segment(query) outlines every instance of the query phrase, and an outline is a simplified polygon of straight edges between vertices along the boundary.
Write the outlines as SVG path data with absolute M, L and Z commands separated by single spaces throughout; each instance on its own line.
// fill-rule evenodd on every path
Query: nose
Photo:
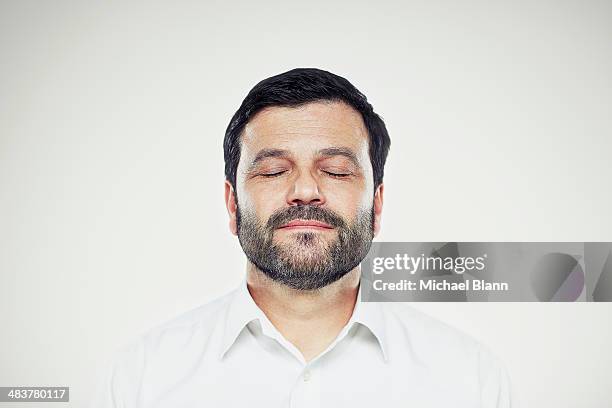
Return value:
M 287 197 L 287 203 L 290 205 L 322 205 L 325 201 L 323 194 L 321 192 L 316 178 L 311 175 L 309 171 L 303 171 L 298 174 L 290 187 Z

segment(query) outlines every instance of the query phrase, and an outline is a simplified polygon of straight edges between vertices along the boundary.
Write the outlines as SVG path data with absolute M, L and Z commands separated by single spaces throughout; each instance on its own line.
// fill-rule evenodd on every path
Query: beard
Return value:
M 298 290 L 317 290 L 337 281 L 359 265 L 370 249 L 374 233 L 374 205 L 368 211 L 360 211 L 352 222 L 348 223 L 340 216 L 331 210 L 311 205 L 300 205 L 280 209 L 273 213 L 266 223 L 262 223 L 254 213 L 237 208 L 237 226 L 239 242 L 249 261 L 272 280 Z M 276 229 L 295 219 L 322 221 L 336 228 L 336 238 L 328 242 L 323 233 L 313 232 L 290 232 L 287 243 L 274 243 L 273 236 Z

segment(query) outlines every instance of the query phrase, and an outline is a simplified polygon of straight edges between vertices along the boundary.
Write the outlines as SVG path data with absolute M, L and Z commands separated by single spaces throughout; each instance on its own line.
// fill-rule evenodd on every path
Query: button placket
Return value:
M 308 364 L 303 366 L 301 371 L 296 379 L 295 385 L 292 391 L 290 406 L 292 408 L 318 408 L 321 404 L 321 388 L 319 374 L 317 365 Z

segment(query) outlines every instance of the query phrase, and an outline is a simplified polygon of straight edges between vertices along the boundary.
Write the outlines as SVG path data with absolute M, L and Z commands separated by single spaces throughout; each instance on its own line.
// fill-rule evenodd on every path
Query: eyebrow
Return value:
M 260 162 L 265 159 L 270 158 L 277 158 L 279 157 L 284 158 L 290 156 L 290 152 L 286 150 L 270 148 L 266 148 L 259 151 L 249 166 L 249 170 L 251 170 Z
M 351 161 L 356 167 L 361 168 L 359 161 L 355 153 L 351 149 L 344 147 L 331 147 L 329 148 L 325 148 L 318 151 L 319 155 L 328 157 L 335 156 L 341 156 L 345 157 Z
M 361 168 L 359 161 L 355 153 L 351 149 L 344 147 L 331 147 L 327 148 L 321 149 L 316 153 L 321 156 L 329 157 L 338 156 L 343 156 L 350 160 L 356 167 Z M 260 162 L 268 158 L 286 158 L 291 156 L 291 154 L 288 150 L 271 148 L 264 148 L 258 152 L 248 168 L 251 170 Z

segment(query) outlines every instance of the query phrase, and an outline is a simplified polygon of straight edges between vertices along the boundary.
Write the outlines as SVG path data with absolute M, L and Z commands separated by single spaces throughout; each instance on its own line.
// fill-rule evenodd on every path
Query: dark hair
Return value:
M 274 106 L 285 107 L 295 107 L 317 101 L 341 101 L 352 107 L 361 114 L 369 136 L 369 153 L 373 171 L 374 184 L 375 188 L 382 183 L 386 159 L 390 145 L 390 139 L 385 124 L 379 115 L 375 113 L 367 98 L 346 79 L 337 75 L 323 70 L 312 68 L 297 68 L 275 76 L 265 79 L 254 86 L 244 99 L 241 105 L 232 118 L 226 130 L 224 142 L 225 177 L 236 189 L 236 175 L 241 151 L 240 136 L 245 126 L 258 112 L 265 108 Z

